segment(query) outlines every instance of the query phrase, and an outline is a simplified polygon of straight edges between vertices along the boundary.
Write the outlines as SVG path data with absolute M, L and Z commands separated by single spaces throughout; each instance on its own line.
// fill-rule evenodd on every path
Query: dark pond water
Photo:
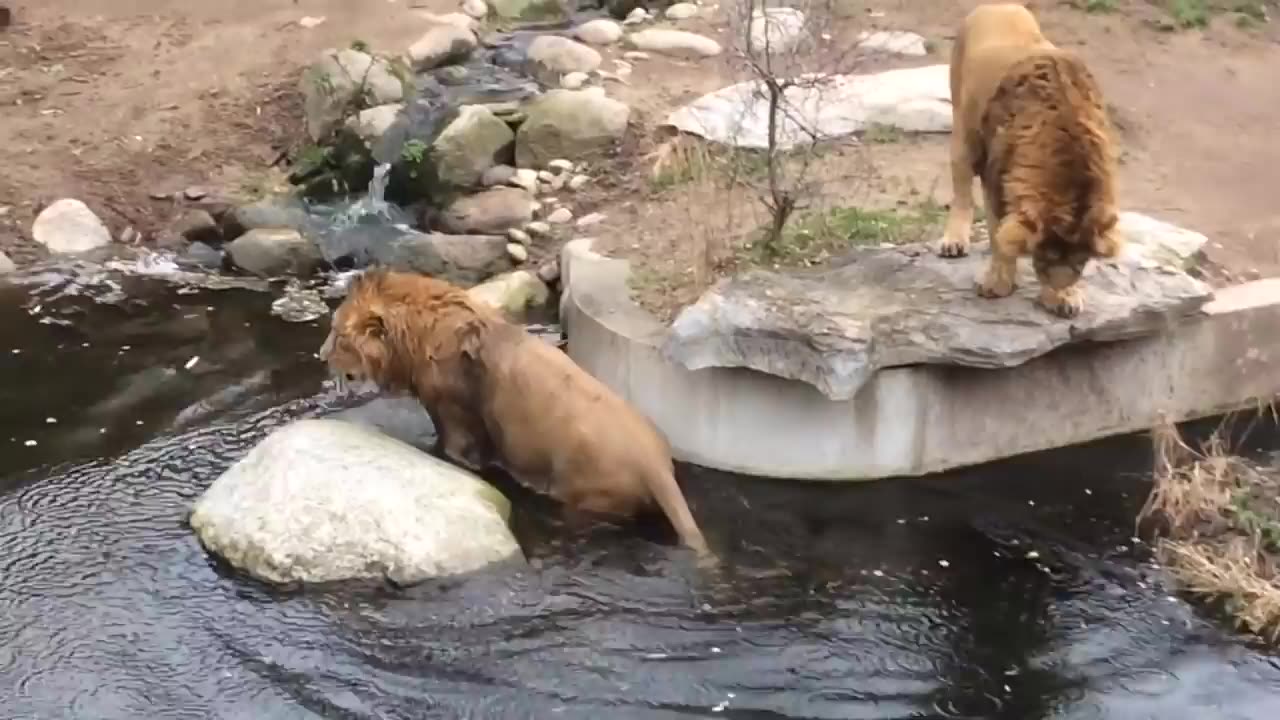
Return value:
M 681 477 L 705 531 L 734 572 L 714 586 L 700 580 L 660 532 L 564 536 L 548 503 L 515 491 L 515 527 L 532 565 L 398 590 L 350 586 L 285 594 L 252 582 L 210 560 L 183 524 L 188 506 L 214 478 L 275 426 L 336 409 L 321 389 L 322 370 L 311 354 L 323 338 L 326 320 L 292 326 L 268 315 L 272 295 L 250 290 L 181 290 L 156 279 L 60 280 L 55 273 L 22 288 L 0 286 L 0 708 L 2 718 L 797 718 L 1275 718 L 1280 710 L 1280 663 L 1170 596 L 1142 545 L 1131 540 L 1133 517 L 1146 491 L 1140 472 L 1150 462 L 1140 441 L 1118 440 L 940 478 L 840 487 L 768 482 L 685 468 Z

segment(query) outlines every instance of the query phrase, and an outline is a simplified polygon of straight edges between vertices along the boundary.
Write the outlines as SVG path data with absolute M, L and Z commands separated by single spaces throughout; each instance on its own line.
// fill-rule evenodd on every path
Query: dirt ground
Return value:
M 300 101 L 294 87 L 298 71 L 324 48 L 345 46 L 358 39 L 377 49 L 404 49 L 430 25 L 419 13 L 456 11 L 454 0 L 239 0 L 199 3 L 188 0 L 42 0 L 11 3 L 15 24 L 0 33 L 0 145 L 0 248 L 20 264 L 39 253 L 29 239 L 30 223 L 42 205 L 67 195 L 86 201 L 117 234 L 130 227 L 156 238 L 180 209 L 154 197 L 194 185 L 245 190 L 278 184 L 283 176 L 273 165 L 300 133 Z M 1280 212 L 1273 199 L 1280 182 L 1279 86 L 1271 72 L 1280 65 L 1280 12 L 1267 0 L 1274 21 L 1240 29 L 1231 15 L 1218 15 L 1207 28 L 1169 31 L 1157 27 L 1168 17 L 1164 2 L 1118 1 L 1111 13 L 1089 13 L 1067 3 L 1032 2 L 1052 40 L 1083 51 L 1104 85 L 1121 128 L 1123 205 L 1209 234 L 1209 258 L 1235 278 L 1280 275 Z M 580 201 L 579 213 L 600 209 L 610 217 L 597 231 L 615 251 L 638 257 L 660 272 L 688 272 L 698 247 L 697 227 L 720 242 L 745 232 L 761 215 L 749 197 L 725 199 L 693 186 L 661 186 L 647 179 L 657 141 L 651 129 L 671 108 L 732 81 L 727 59 L 683 61 L 657 57 L 637 62 L 627 84 L 608 82 L 608 92 L 632 105 L 637 126 L 621 158 Z M 849 202 L 888 206 L 925 198 L 949 202 L 944 136 L 844 147 L 826 156 L 822 194 Z M 866 29 L 910 29 L 925 35 L 934 47 L 928 59 L 874 61 L 875 68 L 945 61 L 956 23 L 976 1 L 841 0 L 841 18 L 830 27 L 838 42 Z M 713 19 L 682 22 L 679 27 L 712 35 L 729 45 L 722 14 Z M 603 49 L 606 70 L 624 50 L 617 46 Z M 297 21 L 306 16 L 326 18 L 320 25 L 305 29 Z

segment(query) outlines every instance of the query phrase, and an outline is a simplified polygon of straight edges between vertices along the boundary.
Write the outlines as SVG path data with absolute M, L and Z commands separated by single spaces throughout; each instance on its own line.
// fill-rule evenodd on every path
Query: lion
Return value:
M 1024 6 L 1013 4 L 986 4 L 973 9 L 965 19 L 951 55 L 950 76 L 953 116 L 950 152 L 953 198 L 938 253 L 945 258 L 968 254 L 973 216 L 972 180 L 977 175 L 983 187 L 991 256 L 984 276 L 977 282 L 976 293 L 985 298 L 1007 297 L 1015 290 L 1018 257 L 1029 254 L 1040 286 L 1039 304 L 1059 317 L 1076 317 L 1085 305 L 1080 279 L 1090 259 L 1115 257 L 1121 249 L 1114 185 L 1115 167 L 1111 131 L 1098 84 L 1078 54 L 1056 47 L 1042 35 L 1038 22 Z
M 318 355 L 342 383 L 370 382 L 387 392 L 412 392 L 430 415 L 438 434 L 437 452 L 474 470 L 492 464 L 505 470 L 516 480 L 561 502 L 573 526 L 593 518 L 622 520 L 658 505 L 685 544 L 705 560 L 714 560 L 675 480 L 670 446 L 652 422 L 559 350 L 506 320 L 447 281 L 413 273 L 377 269 L 367 271 L 352 282 L 347 298 L 334 312 L 331 329 Z

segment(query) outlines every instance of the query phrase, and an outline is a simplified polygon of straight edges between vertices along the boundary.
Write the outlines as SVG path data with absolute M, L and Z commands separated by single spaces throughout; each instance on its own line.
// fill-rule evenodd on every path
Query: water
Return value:
M 1139 474 L 1149 461 L 1141 442 L 1117 440 L 925 481 L 902 481 L 847 487 L 768 482 L 682 467 L 682 481 L 710 542 L 722 551 L 732 574 L 719 586 L 700 582 L 663 527 L 576 537 L 563 534 L 551 503 L 504 484 L 516 507 L 513 524 L 531 565 L 397 590 L 366 585 L 283 593 L 241 577 L 205 554 L 182 522 L 189 506 L 218 474 L 275 426 L 339 409 L 321 389 L 323 370 L 311 355 L 324 337 L 326 319 L 289 325 L 269 315 L 272 295 L 258 288 L 202 289 L 155 276 L 79 273 L 72 282 L 51 269 L 19 287 L 0 287 L 0 373 L 0 643 L 0 717 L 5 718 L 808 718 L 1272 718 L 1280 702 L 1280 663 L 1172 597 L 1132 532 L 1132 519 L 1147 490 Z

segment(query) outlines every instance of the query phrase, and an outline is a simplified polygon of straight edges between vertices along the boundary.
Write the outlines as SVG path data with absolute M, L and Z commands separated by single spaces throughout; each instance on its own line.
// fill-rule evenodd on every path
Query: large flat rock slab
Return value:
M 1070 343 L 1115 341 L 1155 334 L 1199 313 L 1213 295 L 1212 288 L 1181 270 L 1184 263 L 1205 241 L 1204 236 L 1134 213 L 1122 213 L 1120 227 L 1130 241 L 1124 253 L 1114 261 L 1090 263 L 1085 273 L 1086 303 L 1083 313 L 1069 320 L 1056 317 L 1035 303 L 1039 286 L 1027 259 L 1019 263 L 1019 289 L 1007 299 L 978 298 L 973 288 L 990 255 L 986 242 L 975 243 L 967 258 L 939 258 L 928 244 L 856 250 L 833 269 L 801 274 L 754 271 L 721 282 L 676 317 L 662 349 L 668 359 L 690 370 L 714 367 L 741 367 L 808 383 L 832 400 L 849 400 L 879 369 L 911 365 L 954 365 L 981 368 L 1012 368 Z
M 855 134 L 876 125 L 891 126 L 907 132 L 937 133 L 950 132 L 952 122 L 948 64 L 926 66 L 855 75 L 814 75 L 786 90 L 778 135 L 780 148 L 786 149 L 818 139 L 829 140 Z M 674 111 L 667 118 L 664 124 L 716 143 L 751 149 L 768 149 L 769 95 L 760 81 L 745 81 L 707 94 Z

